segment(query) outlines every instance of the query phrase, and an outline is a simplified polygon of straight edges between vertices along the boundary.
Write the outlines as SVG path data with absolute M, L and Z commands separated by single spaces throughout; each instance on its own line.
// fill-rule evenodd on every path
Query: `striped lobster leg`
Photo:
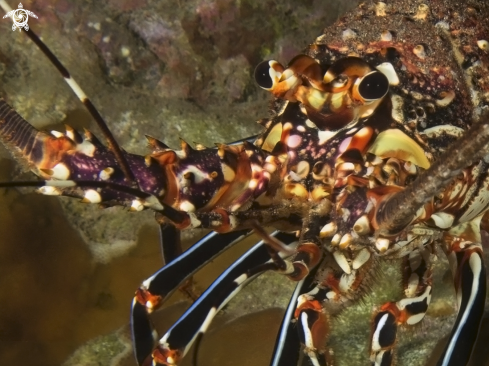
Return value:
M 397 302 L 388 302 L 382 305 L 379 310 L 374 316 L 373 321 L 370 348 L 371 354 L 370 359 L 373 366 L 388 366 L 393 364 L 395 346 L 398 326 L 403 325 L 411 326 L 417 324 L 423 319 L 425 315 L 431 300 L 432 286 L 432 262 L 430 258 L 432 251 L 432 246 L 431 245 L 412 251 L 408 256 L 404 257 L 402 262 L 403 282 L 405 297 Z
M 315 272 L 312 272 L 302 280 L 298 282 L 294 291 L 291 297 L 283 318 L 276 340 L 274 350 L 272 354 L 272 358 L 270 362 L 270 366 L 278 366 L 297 365 L 302 354 L 301 349 L 301 344 L 295 324 L 294 315 L 296 309 L 298 297 L 309 290 L 315 276 Z
M 358 299 L 361 289 L 365 287 L 364 279 L 373 262 L 370 252 L 364 248 L 348 257 L 337 250 L 332 256 L 326 256 L 325 263 L 318 270 L 315 280 L 318 284 L 310 291 L 298 296 L 294 316 L 300 341 L 304 348 L 304 352 L 310 360 L 311 364 L 315 366 L 325 366 L 334 364 L 333 356 L 327 350 L 327 343 L 330 333 L 330 324 L 329 317 L 338 315 L 347 304 Z
M 170 261 L 161 269 L 145 281 L 137 291 L 132 305 L 131 318 L 131 325 L 134 344 L 134 350 L 137 362 L 141 365 L 151 354 L 154 348 L 155 339 L 154 330 L 149 318 L 149 314 L 158 309 L 169 296 L 178 288 L 194 273 L 225 250 L 241 240 L 250 233 L 250 229 L 223 234 L 218 234 L 214 232 L 208 234 L 179 256 Z M 163 248 L 168 247 L 168 239 L 177 239 L 168 233 L 175 227 L 170 226 L 165 228 L 166 234 L 162 241 Z
M 484 311 L 486 295 L 486 271 L 483 259 L 480 233 L 477 229 L 480 220 L 476 219 L 471 222 L 454 227 L 446 236 L 444 240 L 446 253 L 451 266 L 457 298 L 458 308 L 458 315 L 447 344 L 436 366 L 449 366 L 464 365 L 468 363 L 477 338 Z
M 465 365 L 469 362 L 477 337 L 483 316 L 486 294 L 486 269 L 483 261 L 480 231 L 480 223 L 482 212 L 479 216 L 450 229 L 445 235 L 443 242 L 445 251 L 451 264 L 459 308 L 458 316 L 447 345 L 436 366 L 452 366 Z M 486 156 L 489 150 L 489 126 L 487 122 L 489 117 L 486 111 L 457 142 L 445 151 L 441 157 L 426 171 L 404 190 L 391 196 L 377 212 L 376 220 L 378 224 L 377 235 L 388 237 L 399 232 L 412 221 L 416 211 L 440 192 L 458 175 L 463 173 L 463 169 L 482 157 Z M 384 365 L 379 346 L 373 353 L 380 365 Z M 386 366 L 391 363 L 389 352 L 386 356 Z M 479 192 L 483 195 L 475 198 L 484 201 L 484 192 Z M 374 325 L 374 337 L 380 323 Z M 385 349 L 392 349 L 390 345 Z
M 269 248 L 262 240 L 234 263 L 220 276 L 214 282 L 185 313 L 158 342 L 157 346 L 152 355 L 154 365 L 177 365 L 188 351 L 194 342 L 202 337 L 217 313 L 235 294 L 239 292 L 244 285 L 257 276 L 268 270 L 276 270 L 276 262 L 270 257 Z M 293 235 L 275 232 L 277 238 L 292 247 L 297 239 Z

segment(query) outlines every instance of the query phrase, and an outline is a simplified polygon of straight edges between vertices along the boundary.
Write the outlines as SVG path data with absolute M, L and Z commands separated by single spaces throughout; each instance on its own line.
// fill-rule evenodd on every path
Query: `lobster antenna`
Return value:
M 96 122 L 107 142 L 109 150 L 113 152 L 116 160 L 118 163 L 125 177 L 133 187 L 138 188 L 138 185 L 134 175 L 130 168 L 128 162 L 115 138 L 108 127 L 107 124 L 96 108 L 79 85 L 70 75 L 70 74 L 66 68 L 45 44 L 41 40 L 30 28 L 24 31 L 32 41 L 42 52 L 56 68 L 63 77 L 66 82 L 79 99 Z M 0 6 L 6 14 L 13 10 L 12 9 L 5 0 L 0 0 Z
M 393 195 L 382 205 L 377 213 L 377 221 L 379 225 L 378 234 L 385 236 L 395 235 L 408 226 L 414 218 L 417 211 L 426 203 L 443 189 L 468 166 L 489 153 L 489 112 L 485 112 L 461 138 L 441 155 L 434 164 L 405 189 Z

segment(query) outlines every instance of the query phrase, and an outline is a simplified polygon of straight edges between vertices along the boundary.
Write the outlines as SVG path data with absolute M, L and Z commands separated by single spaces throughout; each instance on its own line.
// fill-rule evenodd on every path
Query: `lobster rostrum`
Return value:
M 299 284 L 284 319 L 271 365 L 294 365 L 299 361 L 302 348 L 313 365 L 334 365 L 333 353 L 328 349 L 329 317 L 364 296 L 372 270 L 383 258 L 402 258 L 404 296 L 384 304 L 374 311 L 370 344 L 370 363 L 385 366 L 393 364 L 398 327 L 419 324 L 428 309 L 432 291 L 432 262 L 437 245 L 443 249 L 451 263 L 460 311 L 439 365 L 465 365 L 469 360 L 484 310 L 486 283 L 480 232 L 481 222 L 489 204 L 487 145 L 489 138 L 485 109 L 488 102 L 488 34 L 483 22 L 489 15 L 488 5 L 481 1 L 466 3 L 439 0 L 430 2 L 406 1 L 398 3 L 370 2 L 362 4 L 321 35 L 311 46 L 284 66 L 274 59 L 258 64 L 254 74 L 257 84 L 274 95 L 270 117 L 260 121 L 266 130 L 256 138 L 210 148 L 183 143 L 178 151 L 149 136 L 150 154 L 145 157 L 121 151 L 105 127 L 108 148 L 87 131 L 84 138 L 72 129 L 57 134 L 37 131 L 4 102 L 0 102 L 0 137 L 9 150 L 44 181 L 4 183 L 0 186 L 37 186 L 43 194 L 79 197 L 87 202 L 129 206 L 133 210 L 153 209 L 161 227 L 167 265 L 140 285 L 132 305 L 132 328 L 137 362 L 141 365 L 177 365 L 195 340 L 200 340 L 216 313 L 248 282 L 265 271 L 278 271 Z M 252 230 L 264 240 L 231 266 L 194 304 L 163 337 L 156 341 L 149 315 L 196 270 Z M 214 231 L 182 254 L 175 255 L 181 229 L 204 228 Z M 58 61 L 57 67 L 88 109 L 101 119 L 88 99 Z M 298 239 L 282 232 L 266 233 L 266 225 L 286 232 L 297 231 Z M 27 35 L 48 54 L 51 54 L 30 29 Z

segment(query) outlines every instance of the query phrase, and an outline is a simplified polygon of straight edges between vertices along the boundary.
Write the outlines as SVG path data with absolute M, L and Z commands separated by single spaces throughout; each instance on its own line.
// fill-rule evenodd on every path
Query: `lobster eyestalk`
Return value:
M 484 113 L 460 139 L 443 153 L 432 166 L 423 173 L 411 184 L 403 190 L 392 195 L 381 203 L 376 213 L 376 218 L 378 225 L 377 236 L 394 236 L 407 227 L 414 219 L 417 211 L 449 185 L 455 177 L 461 173 L 463 169 L 469 166 L 489 153 L 489 113 Z

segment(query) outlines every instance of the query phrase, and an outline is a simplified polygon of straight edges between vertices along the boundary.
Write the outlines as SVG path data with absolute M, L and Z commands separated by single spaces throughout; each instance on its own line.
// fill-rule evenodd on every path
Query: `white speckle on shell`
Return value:
M 341 249 L 345 249 L 352 243 L 353 239 L 352 235 L 348 233 L 344 235 L 343 235 L 340 241 L 339 246 Z
M 130 49 L 126 46 L 122 46 L 121 49 L 121 55 L 126 58 L 130 55 Z
M 251 179 L 248 185 L 248 188 L 252 190 L 256 189 L 256 188 L 258 185 L 258 180 L 254 179 Z
M 103 200 L 102 199 L 100 195 L 96 190 L 90 189 L 86 191 L 85 190 L 84 199 L 85 200 L 91 203 L 99 203 Z
M 431 218 L 434 222 L 436 226 L 442 229 L 446 229 L 451 227 L 454 221 L 454 216 L 450 214 L 442 212 L 439 212 L 432 215 Z
M 352 139 L 352 137 L 347 137 L 349 138 L 344 139 L 341 143 L 338 149 L 339 152 L 342 153 L 346 151 L 347 150 Z
M 320 238 L 332 237 L 336 232 L 337 230 L 337 224 L 334 222 L 330 222 L 323 227 L 320 232 Z
M 413 48 L 413 53 L 420 59 L 425 59 L 427 55 L 426 52 L 425 47 L 422 45 L 418 45 Z
M 397 74 L 392 64 L 388 62 L 384 62 L 376 67 L 377 69 L 378 70 L 386 76 L 389 82 L 389 84 L 394 86 L 399 84 L 399 79 Z
M 356 32 L 352 30 L 349 27 L 342 32 L 342 39 L 346 41 L 347 40 L 356 38 L 357 36 Z
M 39 193 L 43 194 L 44 195 L 57 196 L 62 194 L 62 191 L 55 187 L 49 186 L 43 186 L 45 187 L 41 187 L 38 189 Z
M 389 247 L 390 242 L 389 241 L 388 239 L 384 238 L 377 238 L 375 242 L 375 245 L 378 251 L 382 253 L 386 251 Z
M 425 4 L 420 4 L 418 7 L 417 12 L 414 17 L 414 19 L 420 20 L 424 20 L 427 18 L 429 11 L 429 6 Z
M 334 258 L 336 262 L 339 266 L 345 273 L 350 274 L 351 272 L 351 268 L 345 256 L 342 251 L 335 251 L 333 254 Z
M 185 212 L 193 212 L 195 211 L 195 207 L 190 201 L 184 200 L 186 201 L 182 201 L 179 206 L 180 210 L 184 211 Z
M 352 265 L 353 269 L 358 269 L 369 260 L 371 256 L 370 252 L 367 248 L 363 248 L 356 256 L 353 260 Z
M 309 126 L 307 127 L 317 129 L 316 123 L 315 125 L 311 120 L 307 119 L 305 122 L 306 126 Z
M 478 47 L 482 50 L 487 52 L 489 49 L 489 42 L 486 40 L 478 40 L 477 43 Z
M 436 100 L 436 105 L 440 107 L 445 107 L 447 106 L 454 100 L 455 96 L 455 92 L 453 91 L 445 91 L 439 94 L 442 99 L 440 99 Z
M 236 175 L 235 171 L 229 166 L 226 164 L 222 163 L 221 165 L 221 169 L 223 174 L 224 180 L 227 182 L 232 182 L 234 179 Z
M 64 164 L 63 163 L 59 163 L 53 167 L 52 172 L 53 172 L 52 177 L 53 178 L 61 180 L 67 180 L 70 176 L 70 171 L 68 167 Z
M 331 241 L 331 245 L 334 246 L 338 245 L 342 236 L 338 233 L 334 235 Z
M 99 172 L 99 177 L 100 179 L 105 181 L 109 179 L 112 175 L 114 172 L 114 168 L 110 167 L 107 167 Z
M 392 41 L 393 37 L 392 33 L 390 31 L 386 30 L 381 33 L 381 41 L 384 41 L 388 42 Z
M 85 140 L 81 143 L 76 145 L 76 151 L 77 151 L 87 156 L 92 157 L 93 157 L 96 149 L 95 145 L 93 145 L 90 141 L 86 140 Z
M 370 233 L 370 228 L 369 221 L 367 215 L 362 215 L 355 223 L 353 227 L 354 232 L 358 234 L 359 235 L 365 235 Z
M 298 135 L 292 135 L 288 137 L 287 142 L 287 146 L 291 148 L 297 148 L 302 142 L 302 137 Z
M 319 142 L 318 140 L 318 145 L 322 145 L 324 144 L 334 136 L 336 135 L 336 132 L 330 131 L 324 131 L 318 130 L 318 136 Z
M 299 178 L 302 179 L 306 178 L 309 173 L 310 169 L 310 163 L 305 160 L 298 162 L 296 172 Z
M 382 16 L 382 17 L 387 15 L 385 9 L 386 11 L 386 3 L 382 2 L 377 2 L 375 6 L 375 7 L 376 16 Z
M 463 135 L 464 131 L 462 128 L 450 125 L 441 125 L 429 128 L 428 128 L 423 131 L 422 134 L 424 134 L 429 138 L 436 138 L 446 134 L 455 138 L 459 138 Z
M 411 91 L 410 94 L 412 98 L 419 101 L 423 100 L 423 95 L 420 93 L 415 91 Z
M 448 22 L 444 21 L 440 21 L 435 24 L 435 28 L 436 27 L 440 28 L 444 30 L 449 30 L 450 27 Z

